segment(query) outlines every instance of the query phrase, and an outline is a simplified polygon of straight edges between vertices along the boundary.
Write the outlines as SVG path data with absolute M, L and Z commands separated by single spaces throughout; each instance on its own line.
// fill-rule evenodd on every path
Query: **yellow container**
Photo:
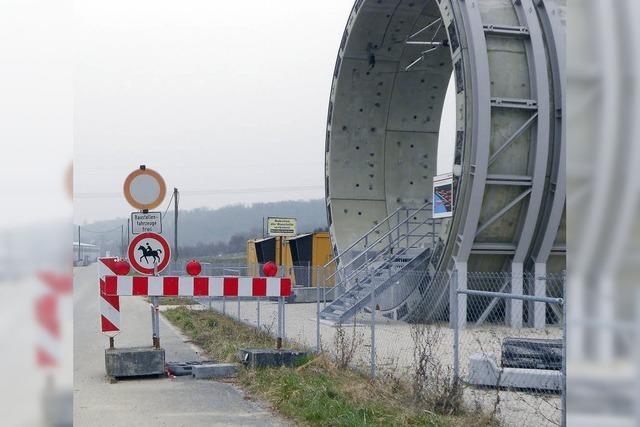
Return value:
M 300 286 L 317 286 L 318 278 L 323 286 L 333 286 L 334 280 L 327 281 L 322 279 L 335 272 L 335 264 L 324 270 L 322 268 L 333 256 L 330 236 L 328 232 L 315 232 L 317 233 L 303 234 L 288 238 L 279 236 L 247 240 L 247 264 L 249 268 L 249 274 L 261 275 L 258 265 L 271 261 L 284 268 L 287 276 L 291 277 L 294 286 L 298 280 Z

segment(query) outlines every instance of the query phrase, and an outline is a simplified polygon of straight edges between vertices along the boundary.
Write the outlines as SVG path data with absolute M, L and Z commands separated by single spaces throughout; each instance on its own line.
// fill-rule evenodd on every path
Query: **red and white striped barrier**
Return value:
M 291 278 L 263 277 L 243 277 L 173 276 L 119 276 L 115 274 L 115 258 L 99 258 L 100 287 L 100 305 L 102 332 L 110 336 L 115 336 L 120 330 L 120 310 L 119 297 L 124 296 L 160 296 L 167 297 L 171 296 L 214 297 L 289 297 L 292 293 Z
M 112 275 L 105 277 L 101 284 L 101 294 L 107 296 L 186 296 L 223 297 L 286 297 L 291 295 L 291 278 L 261 277 L 220 277 L 160 276 L 116 276 Z
M 43 368 L 51 368 L 60 365 L 61 352 L 62 328 L 60 316 L 60 298 L 71 296 L 72 290 L 72 276 L 69 274 L 60 274 L 52 272 L 43 272 L 38 275 L 41 293 L 35 300 L 35 308 L 34 312 L 37 326 L 36 361 L 37 365 Z
M 110 257 L 112 258 L 98 258 L 98 272 L 100 279 L 100 303 L 101 325 L 101 329 L 104 334 L 112 337 L 116 335 L 120 332 L 120 304 L 119 297 L 115 295 L 108 295 L 103 293 L 105 278 L 115 274 L 115 266 L 116 258 Z

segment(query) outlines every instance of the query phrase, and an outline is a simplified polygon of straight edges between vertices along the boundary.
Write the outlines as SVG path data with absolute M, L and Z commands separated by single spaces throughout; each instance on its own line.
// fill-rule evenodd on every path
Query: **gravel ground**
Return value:
M 108 345 L 108 339 L 99 332 L 98 283 L 96 265 L 87 267 L 74 269 L 74 426 L 227 426 L 232 425 L 255 426 L 276 426 L 289 425 L 266 408 L 244 398 L 244 393 L 231 384 L 206 380 L 194 380 L 189 377 L 130 379 L 111 384 L 105 376 L 104 350 Z M 116 347 L 151 345 L 151 323 L 148 303 L 141 297 L 121 297 L 122 331 L 115 339 Z M 186 361 L 201 360 L 200 354 L 161 316 L 160 329 L 161 343 L 166 352 L 166 361 Z
M 537 394 L 529 392 L 514 392 L 500 391 L 499 396 L 498 415 L 506 425 L 539 426 L 559 424 L 561 398 L 554 394 Z M 402 322 L 392 321 L 378 316 L 376 327 L 376 347 L 378 372 L 391 372 L 396 375 L 409 375 L 412 369 L 414 348 L 410 325 Z M 561 338 L 561 330 L 554 326 L 541 331 L 526 328 L 517 330 L 497 325 L 470 327 L 462 331 L 460 337 L 461 374 L 464 379 L 468 366 L 468 359 L 472 354 L 480 352 L 494 354 L 499 361 L 502 340 L 506 337 Z M 312 348 L 316 348 L 316 304 L 312 303 L 286 304 L 285 315 L 285 337 Z M 366 370 L 370 369 L 371 332 L 369 327 L 370 313 L 361 313 L 352 324 L 343 326 L 348 337 L 354 334 L 357 349 L 354 364 Z M 243 322 L 257 326 L 258 306 L 260 310 L 260 326 L 275 333 L 277 322 L 277 303 L 269 301 L 242 301 L 240 305 L 240 318 Z M 447 325 L 436 325 L 430 332 L 435 336 L 434 353 L 445 371 L 450 370 L 452 365 L 453 332 Z M 496 390 L 470 388 L 465 390 L 465 401 L 471 409 L 479 405 L 486 410 L 492 409 L 496 400 Z M 321 344 L 324 350 L 331 350 L 334 346 L 336 326 L 320 322 Z M 238 317 L 238 304 L 236 300 L 221 301 L 211 301 L 211 308 L 236 318 Z M 201 305 L 196 309 L 208 309 L 210 303 L 206 300 L 200 300 Z

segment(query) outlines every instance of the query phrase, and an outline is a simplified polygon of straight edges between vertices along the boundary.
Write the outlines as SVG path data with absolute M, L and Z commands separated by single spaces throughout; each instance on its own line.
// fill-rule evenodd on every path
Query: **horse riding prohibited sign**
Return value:
M 171 256 L 171 251 L 168 243 L 165 238 L 158 234 L 148 232 L 137 235 L 131 242 L 128 249 L 128 258 L 131 265 L 135 270 L 142 274 L 153 275 L 155 266 L 155 273 L 161 272 L 168 266 Z

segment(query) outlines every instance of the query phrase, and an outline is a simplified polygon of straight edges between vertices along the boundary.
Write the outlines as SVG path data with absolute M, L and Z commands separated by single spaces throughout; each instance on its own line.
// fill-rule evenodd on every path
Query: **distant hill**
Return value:
M 214 248 L 219 253 L 230 253 L 237 252 L 243 241 L 250 237 L 260 237 L 262 233 L 262 219 L 271 216 L 293 217 L 298 219 L 298 232 L 302 233 L 327 228 L 326 211 L 324 199 L 305 201 L 288 201 L 268 203 L 257 203 L 250 205 L 233 205 L 216 209 L 201 208 L 190 210 L 178 210 L 178 245 L 193 256 L 201 254 L 188 249 L 200 248 L 197 252 Z M 99 221 L 81 226 L 81 239 L 83 243 L 91 243 L 101 246 L 103 251 L 108 250 L 115 255 L 120 253 L 121 240 L 120 228 L 123 224 L 126 233 L 126 218 L 118 218 L 113 220 Z M 174 227 L 174 214 L 169 210 L 163 221 L 163 234 L 173 245 Z M 73 240 L 77 242 L 77 227 L 76 225 Z M 126 234 L 124 238 L 126 244 Z

